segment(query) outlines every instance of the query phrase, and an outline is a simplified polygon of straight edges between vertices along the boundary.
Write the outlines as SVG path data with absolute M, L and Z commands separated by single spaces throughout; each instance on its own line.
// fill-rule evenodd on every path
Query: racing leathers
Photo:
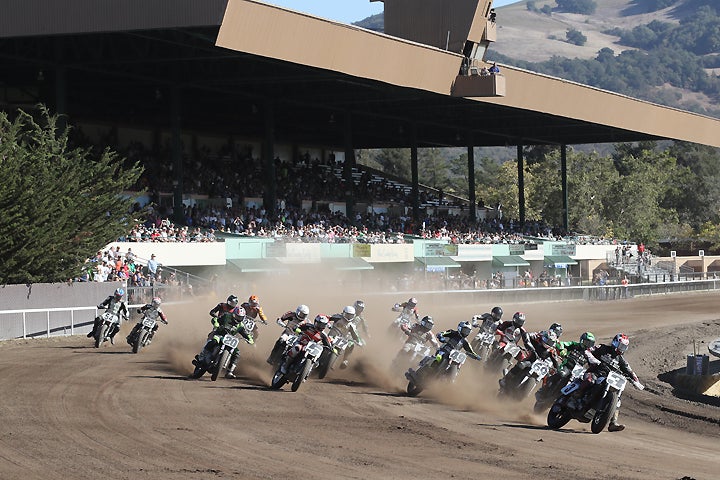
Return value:
M 168 324 L 167 318 L 165 314 L 159 306 L 154 306 L 151 304 L 147 304 L 137 309 L 137 313 L 142 315 L 138 323 L 137 322 L 130 333 L 126 338 L 128 344 L 132 345 L 132 340 L 142 327 L 142 319 L 145 317 Z M 151 343 L 153 337 L 159 326 L 157 322 L 152 330 L 148 339 L 148 344 Z
M 458 330 L 450 329 L 437 334 L 436 336 L 441 345 L 434 356 L 425 357 L 421 362 L 418 371 L 428 365 L 432 368 L 435 365 L 440 363 L 444 357 L 450 354 L 454 350 L 464 349 L 471 358 L 478 360 L 481 358 L 473 349 L 467 340 Z
M 128 319 L 129 313 L 126 303 L 121 299 L 119 300 L 113 295 L 107 297 L 104 301 L 97 306 L 98 309 L 105 309 L 107 312 L 118 316 L 118 323 L 114 324 L 114 329 L 109 334 L 110 340 L 114 345 L 114 336 L 119 331 L 121 322 Z M 103 321 L 101 316 L 99 316 L 94 319 L 93 329 L 87 335 L 87 337 L 94 337 Z
M 245 313 L 244 309 L 237 307 L 232 307 L 224 303 L 220 303 L 210 311 L 211 317 L 211 322 L 214 328 L 210 335 L 208 341 L 201 352 L 199 356 L 196 356 L 196 361 L 211 353 L 219 343 L 225 334 L 235 335 L 240 334 L 248 344 L 254 344 L 254 340 L 252 336 L 252 332 L 246 332 L 242 324 L 245 317 Z M 240 353 L 237 347 L 232 354 L 226 372 L 226 378 L 235 378 L 234 372 Z
M 345 349 L 344 352 L 343 360 L 340 366 L 341 369 L 347 367 L 349 358 L 351 356 L 356 344 L 362 347 L 364 342 L 357 332 L 357 328 L 354 322 L 359 317 L 354 317 L 353 320 L 347 320 L 342 313 L 338 313 L 331 316 L 330 318 L 331 324 L 328 336 L 333 338 L 340 337 L 352 340 Z
M 566 378 L 569 378 L 575 365 L 579 365 L 583 366 L 587 364 L 587 358 L 584 353 L 586 349 L 581 343 L 573 341 L 557 341 L 555 347 L 560 358 L 561 362 L 555 373 L 548 377 L 546 382 L 540 390 L 551 388 L 558 382 L 565 381 Z
M 274 366 L 280 360 L 286 346 L 286 340 L 291 336 L 295 334 L 295 330 L 301 325 L 305 324 L 307 319 L 298 317 L 297 312 L 292 310 L 287 312 L 275 320 L 277 324 L 284 327 L 284 331 L 276 341 L 266 362 Z
M 401 328 L 403 332 L 407 335 L 406 344 L 416 342 L 420 342 L 424 344 L 430 343 L 436 348 L 440 348 L 440 343 L 433 332 L 420 324 L 416 322 L 412 326 L 404 325 Z
M 267 317 L 263 311 L 262 307 L 259 305 L 253 305 L 249 302 L 245 302 L 240 305 L 245 311 L 247 316 L 248 316 L 254 320 L 258 320 L 265 325 L 267 325 Z M 257 339 L 259 336 L 259 330 L 256 323 L 252 333 L 253 338 Z
M 611 345 L 603 344 L 598 344 L 585 351 L 585 355 L 588 361 L 588 366 L 585 373 L 584 379 L 576 393 L 577 396 L 582 397 L 589 387 L 594 384 L 597 378 L 601 376 L 606 376 L 610 370 L 620 373 L 630 379 L 634 386 L 641 390 L 645 387 L 639 382 L 638 378 L 622 354 L 618 352 L 616 348 Z M 608 426 L 608 431 L 622 431 L 626 426 L 617 423 L 620 406 L 620 399 Z
M 518 375 L 524 370 L 528 369 L 533 362 L 539 358 L 544 360 L 549 358 L 556 369 L 560 364 L 561 360 L 554 346 L 544 343 L 543 338 L 543 332 L 538 332 L 528 333 L 523 329 L 521 336 L 527 352 L 522 352 L 517 356 L 518 360 L 508 373 L 507 376 L 513 376 Z M 504 383 L 501 379 L 501 385 Z
M 481 332 L 495 332 L 495 331 L 500 323 L 491 313 L 486 313 L 474 316 L 472 320 L 472 328 L 479 328 Z
M 283 374 L 287 373 L 287 369 L 297 356 L 311 341 L 320 342 L 325 346 L 332 349 L 332 343 L 324 331 L 320 331 L 311 323 L 305 323 L 300 325 L 295 329 L 295 333 L 299 334 L 299 338 L 292 347 L 289 348 L 285 354 L 285 357 L 280 369 Z

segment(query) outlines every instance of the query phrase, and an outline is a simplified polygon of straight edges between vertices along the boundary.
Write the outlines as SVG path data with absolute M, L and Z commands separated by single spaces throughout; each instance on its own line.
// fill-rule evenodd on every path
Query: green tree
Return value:
M 571 28 L 566 31 L 566 38 L 567 42 L 576 45 L 581 46 L 585 45 L 587 41 L 587 37 L 578 30 L 573 28 Z
M 90 151 L 68 147 L 68 129 L 60 131 L 56 126 L 58 117 L 49 115 L 45 108 L 41 108 L 37 121 L 30 114 L 20 111 L 13 120 L 5 113 L 0 112 L 0 228 L 3 234 L 0 238 L 0 283 L 9 284 L 65 281 L 78 275 L 84 262 L 107 244 L 128 232 L 130 221 L 128 213 L 135 200 L 121 194 L 135 184 L 143 169 L 138 164 L 124 170 L 120 157 L 107 149 L 96 159 L 90 158 Z

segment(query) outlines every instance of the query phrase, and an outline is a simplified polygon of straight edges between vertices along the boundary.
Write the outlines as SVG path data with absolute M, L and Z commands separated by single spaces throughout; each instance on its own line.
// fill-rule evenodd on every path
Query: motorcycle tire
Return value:
M 449 381 L 454 383 L 457 376 L 459 372 L 459 367 L 456 365 L 452 365 L 447 368 L 447 369 L 445 374 Z
M 292 383 L 291 390 L 294 392 L 296 392 L 307 377 L 308 377 L 312 367 L 312 362 L 306 359 L 302 369 L 302 370 Z
M 338 355 L 334 353 L 328 351 L 327 353 L 323 351 L 323 356 L 321 357 L 320 364 L 317 370 L 319 379 L 324 379 L 331 369 L 337 359 Z
M 408 395 L 412 397 L 414 397 L 421 393 L 423 391 L 423 387 L 421 385 L 417 384 L 414 382 L 410 381 L 407 386 L 406 390 Z
M 554 404 L 548 413 L 547 420 L 547 424 L 549 428 L 557 430 L 561 428 L 567 424 L 572 418 L 571 414 L 561 407 L 555 408 Z
M 224 350 L 221 355 L 220 359 L 212 372 L 211 379 L 212 381 L 216 381 L 221 371 L 226 365 L 228 361 L 229 352 L 226 350 Z
M 95 348 L 99 348 L 104 342 L 105 336 L 106 338 L 107 331 L 109 327 L 107 325 L 103 324 L 98 328 L 98 332 L 96 333 L 95 342 Z
M 280 389 L 283 385 L 284 386 L 287 381 L 287 380 L 284 374 L 283 374 L 278 370 L 274 375 L 271 381 L 271 383 L 270 388 L 276 390 Z
M 206 371 L 205 367 L 200 366 L 196 366 L 194 371 L 190 376 L 190 378 L 194 379 L 198 379 L 204 375 Z
M 593 418 L 591 425 L 591 429 L 592 433 L 597 434 L 603 431 L 607 426 L 614 414 L 617 406 L 618 396 L 617 392 L 613 391 L 608 393 L 606 397 L 602 401 L 601 406 Z
M 135 355 L 139 352 L 143 345 L 146 334 L 144 331 L 139 331 L 135 336 L 133 340 L 132 347 L 132 351 Z

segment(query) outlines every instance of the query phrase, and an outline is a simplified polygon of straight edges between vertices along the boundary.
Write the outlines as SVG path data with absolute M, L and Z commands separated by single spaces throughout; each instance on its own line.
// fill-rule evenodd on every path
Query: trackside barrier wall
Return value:
M 399 292 L 378 292 L 377 295 L 385 295 L 394 299 L 408 295 L 427 298 L 440 297 L 445 300 L 450 299 L 459 303 L 472 303 L 478 305 L 478 311 L 485 311 L 493 304 L 550 301 L 603 301 L 620 300 L 633 297 L 690 292 L 713 291 L 720 289 L 720 279 L 679 282 L 602 286 L 553 287 L 506 289 L 459 290 L 441 291 L 435 290 Z M 106 297 L 115 287 L 108 283 L 102 284 L 91 284 L 84 284 L 94 295 L 77 302 L 83 306 L 71 306 L 56 308 L 33 308 L 0 310 L 0 340 L 34 337 L 48 337 L 58 335 L 69 335 L 88 332 L 98 311 L 94 305 Z M 66 290 L 78 288 L 78 284 L 65 285 Z M 62 290 L 53 283 L 52 287 L 62 296 Z M 27 286 L 8 286 L 4 289 L 14 287 L 27 290 Z M 103 286 L 101 292 L 89 287 Z M 133 308 L 139 305 L 128 305 Z M 86 305 L 93 302 L 93 306 Z

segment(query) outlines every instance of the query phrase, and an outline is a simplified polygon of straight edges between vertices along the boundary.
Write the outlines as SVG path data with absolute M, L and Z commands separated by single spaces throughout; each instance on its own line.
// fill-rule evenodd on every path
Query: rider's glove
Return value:
M 600 365 L 601 363 L 602 362 L 593 356 L 587 356 L 588 360 L 588 362 L 594 365 Z
M 634 380 L 632 382 L 636 389 L 637 388 L 639 390 L 644 390 L 644 385 L 639 382 L 640 381 Z
M 252 345 L 253 343 L 254 345 L 254 339 L 252 337 L 248 337 L 250 338 L 246 339 L 247 343 Z
M 138 307 L 137 312 L 138 314 L 142 314 L 142 310 L 139 308 Z

